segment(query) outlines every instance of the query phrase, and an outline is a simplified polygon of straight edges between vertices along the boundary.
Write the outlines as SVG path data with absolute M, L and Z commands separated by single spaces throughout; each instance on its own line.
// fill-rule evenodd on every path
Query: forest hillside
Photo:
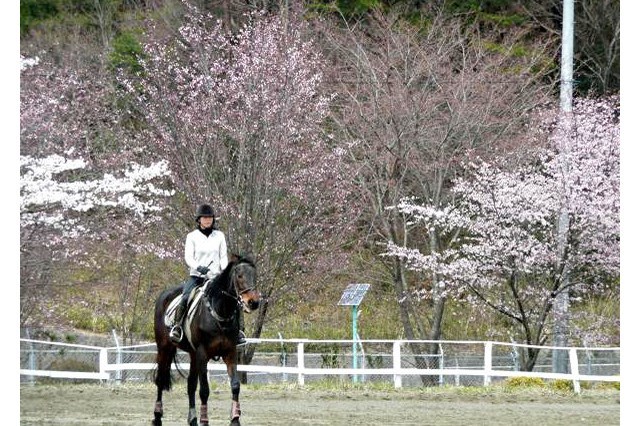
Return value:
M 107 335 L 114 329 L 128 341 L 151 341 L 153 300 L 164 289 L 188 278 L 183 256 L 185 235 L 194 228 L 195 208 L 202 203 L 212 204 L 231 253 L 252 252 L 257 258 L 259 287 L 266 300 L 257 312 L 243 319 L 247 336 L 259 337 L 350 338 L 350 310 L 337 304 L 348 283 L 372 284 L 360 307 L 361 338 L 482 339 L 538 344 L 561 341 L 582 346 L 619 344 L 619 167 L 620 1 L 576 1 L 572 114 L 559 111 L 562 4 L 560 0 L 327 1 L 233 0 L 20 0 L 20 318 L 21 334 L 71 340 L 79 332 Z

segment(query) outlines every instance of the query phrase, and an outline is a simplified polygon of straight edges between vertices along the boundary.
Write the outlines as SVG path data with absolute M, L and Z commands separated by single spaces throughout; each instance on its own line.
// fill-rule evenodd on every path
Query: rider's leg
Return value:
M 238 346 L 242 346 L 246 344 L 247 344 L 246 337 L 244 333 L 240 328 L 240 317 L 242 314 L 241 312 L 237 312 L 236 319 L 235 319 L 238 330 L 238 334 L 236 342 L 237 347 Z
M 182 324 L 186 310 L 187 303 L 189 295 L 197 283 L 197 277 L 191 275 L 184 288 L 182 296 L 179 304 L 176 308 L 174 320 L 174 325 L 170 333 L 170 338 L 175 342 L 179 342 L 182 338 L 183 335 L 182 330 Z

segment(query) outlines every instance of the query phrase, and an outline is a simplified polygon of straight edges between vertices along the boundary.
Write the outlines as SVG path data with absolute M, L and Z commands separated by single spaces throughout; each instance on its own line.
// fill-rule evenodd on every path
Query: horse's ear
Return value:
M 247 260 L 253 264 L 255 265 L 255 255 L 251 252 L 247 253 L 246 252 L 243 256 L 243 258 Z

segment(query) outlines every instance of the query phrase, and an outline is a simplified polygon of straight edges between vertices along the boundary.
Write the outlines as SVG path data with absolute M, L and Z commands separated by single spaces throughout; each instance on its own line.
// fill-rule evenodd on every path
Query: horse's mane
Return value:
M 236 265 L 240 263 L 246 263 L 250 265 L 255 268 L 255 262 L 252 255 L 236 254 L 234 253 L 223 271 L 213 279 L 212 283 L 208 287 L 207 292 L 207 296 L 210 296 L 213 289 L 220 288 L 220 284 L 227 283 L 230 281 L 230 276 L 232 268 Z

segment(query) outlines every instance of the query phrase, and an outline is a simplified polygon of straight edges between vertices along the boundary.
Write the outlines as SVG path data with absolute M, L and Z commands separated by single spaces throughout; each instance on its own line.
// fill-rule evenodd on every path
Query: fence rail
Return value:
M 359 351 L 353 354 L 353 340 L 261 339 L 248 339 L 249 344 L 256 345 L 252 364 L 238 366 L 238 371 L 247 373 L 255 382 L 295 381 L 303 386 L 306 381 L 322 378 L 350 379 L 355 382 L 376 381 L 388 381 L 396 387 L 444 384 L 489 386 L 493 381 L 511 377 L 532 377 L 546 379 L 563 379 L 572 381 L 575 392 L 580 392 L 581 381 L 620 382 L 620 348 L 591 348 L 538 346 L 486 341 L 360 340 Z M 21 381 L 34 382 L 39 378 L 117 381 L 148 380 L 155 369 L 155 343 L 130 346 L 100 347 L 21 339 Z M 551 354 L 555 350 L 568 352 L 569 366 L 567 373 L 551 372 Z M 539 349 L 538 363 L 534 371 L 527 372 L 520 369 L 522 352 L 530 348 Z M 226 367 L 221 363 L 209 363 L 210 379 L 226 381 Z M 176 369 L 189 370 L 188 356 L 180 351 Z

